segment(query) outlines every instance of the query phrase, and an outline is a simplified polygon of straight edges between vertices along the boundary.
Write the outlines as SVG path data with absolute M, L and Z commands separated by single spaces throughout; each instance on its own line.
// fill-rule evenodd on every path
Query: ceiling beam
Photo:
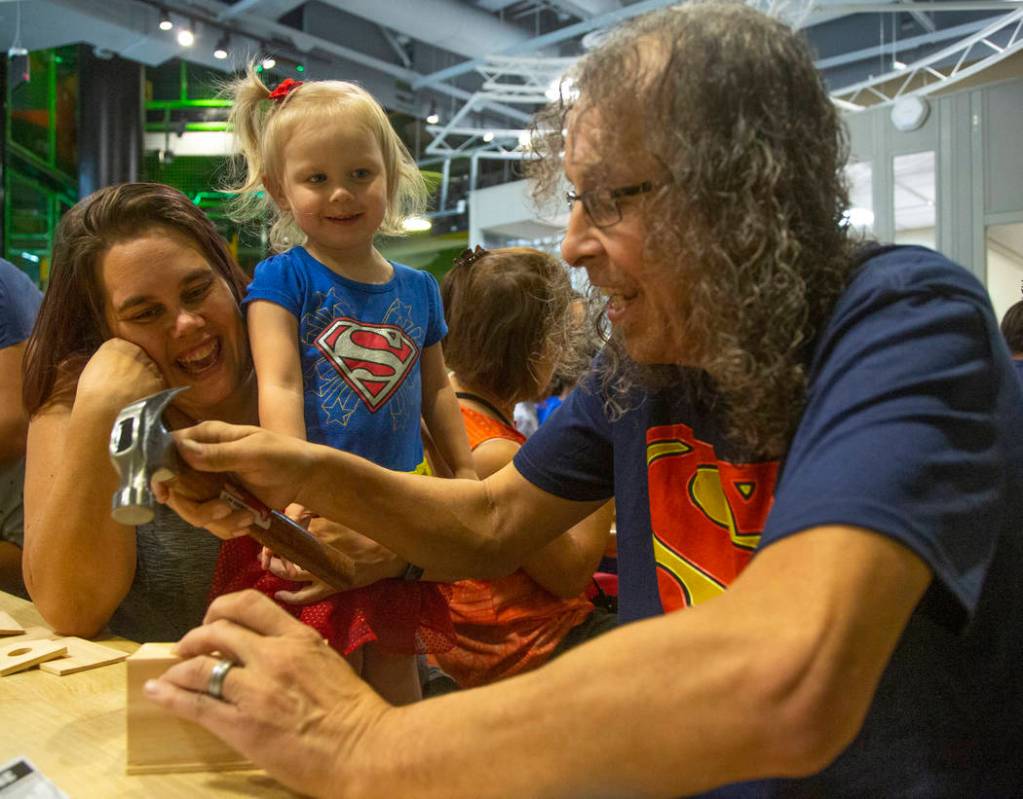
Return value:
M 931 16 L 929 16 L 926 12 L 913 10 L 908 12 L 925 31 L 932 32 L 936 31 L 937 27 Z
M 1023 0 L 921 0 L 917 3 L 910 0 L 898 0 L 894 2 L 868 2 L 850 3 L 846 2 L 822 4 L 818 7 L 819 11 L 841 14 L 911 12 L 972 12 L 995 11 L 1009 12 L 1023 7 Z
M 619 10 L 622 6 L 620 0 L 548 0 L 548 4 L 553 8 L 581 19 L 585 20 L 604 15 Z
M 820 71 L 889 54 L 908 50 L 970 35 L 983 28 L 992 21 L 988 18 L 977 21 L 920 35 L 878 45 L 817 60 L 814 64 Z
M 366 54 L 348 47 L 265 18 L 249 15 L 235 20 L 235 25 L 244 35 L 272 40 L 275 36 L 291 42 L 303 54 L 317 49 L 348 61 L 372 68 L 414 86 L 415 82 L 424 76 L 413 70 Z M 517 122 L 528 122 L 530 116 L 517 109 L 496 103 L 487 103 L 488 108 Z M 214 17 L 230 6 L 219 0 L 188 0 L 188 6 L 204 9 Z M 435 91 L 463 100 L 471 98 L 473 93 L 449 84 L 444 84 L 433 87 Z M 173 11 L 177 10 L 175 2 L 166 2 L 167 7 Z M 182 9 L 180 13 L 188 13 Z
M 240 0 L 227 8 L 218 15 L 218 19 L 225 20 L 235 18 L 244 13 L 250 13 L 269 18 L 277 19 L 303 4 L 307 0 Z
M 484 11 L 493 12 L 498 12 L 502 11 L 509 6 L 514 4 L 518 0 L 476 0 L 476 6 Z
M 494 50 L 492 55 L 514 55 L 534 51 L 588 32 L 595 29 L 609 26 L 630 18 L 673 4 L 678 0 L 641 0 L 632 5 L 622 8 L 617 11 L 571 25 L 501 50 Z M 411 86 L 416 90 L 428 87 L 439 88 L 448 79 L 471 72 L 486 62 L 484 58 L 464 62 L 420 78 Z
M 381 25 L 378 28 L 385 40 L 402 63 L 406 69 L 412 69 L 413 65 L 411 60 L 403 45 L 398 39 L 397 35 L 389 29 Z
M 433 46 L 469 58 L 486 57 L 490 52 L 522 44 L 531 38 L 526 30 L 503 22 L 492 14 L 465 5 L 453 0 L 331 0 L 320 0 L 345 13 L 365 19 Z

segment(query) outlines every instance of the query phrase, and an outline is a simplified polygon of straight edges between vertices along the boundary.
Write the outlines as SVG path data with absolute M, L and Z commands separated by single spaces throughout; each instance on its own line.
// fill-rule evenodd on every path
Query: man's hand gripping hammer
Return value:
M 163 421 L 163 414 L 174 397 L 187 387 L 179 387 L 165 390 L 132 403 L 121 410 L 112 428 L 109 449 L 112 461 L 121 478 L 112 500 L 112 518 L 122 524 L 135 526 L 153 521 L 156 503 L 151 487 L 151 479 L 166 480 L 179 475 L 193 500 L 206 501 L 219 497 L 235 507 L 251 510 L 256 521 L 249 534 L 263 545 L 308 571 L 334 588 L 345 590 L 351 585 L 352 563 L 344 554 L 326 546 L 305 529 L 280 512 L 273 511 L 229 475 L 194 471 L 179 458 L 172 436 Z

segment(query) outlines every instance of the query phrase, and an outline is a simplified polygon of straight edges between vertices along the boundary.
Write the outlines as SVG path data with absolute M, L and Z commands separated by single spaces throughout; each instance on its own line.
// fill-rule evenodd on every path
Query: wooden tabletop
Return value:
M 125 775 L 125 730 L 126 668 L 123 662 L 63 676 L 46 673 L 36 668 L 0 678 L 0 764 L 21 755 L 31 760 L 39 771 L 72 799 L 95 797 L 212 797 L 221 796 L 290 797 L 295 795 L 261 771 L 138 775 Z M 0 608 L 26 627 L 46 624 L 31 603 L 0 591 Z M 139 645 L 126 640 L 100 636 L 105 645 L 133 652 Z

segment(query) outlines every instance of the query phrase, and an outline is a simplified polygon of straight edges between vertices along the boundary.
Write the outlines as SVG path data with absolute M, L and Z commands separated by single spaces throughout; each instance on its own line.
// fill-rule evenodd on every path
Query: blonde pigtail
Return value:
M 258 220 L 268 220 L 271 225 L 271 242 L 275 250 L 284 249 L 292 243 L 293 236 L 288 236 L 288 242 L 279 241 L 282 237 L 274 235 L 280 225 L 291 221 L 289 214 L 285 220 L 264 185 L 264 177 L 275 166 L 267 161 L 274 151 L 268 140 L 268 123 L 274 107 L 269 103 L 270 91 L 256 72 L 254 62 L 249 62 L 244 76 L 229 83 L 225 93 L 234 101 L 229 117 L 229 124 L 232 129 L 237 154 L 230 163 L 225 190 L 237 195 L 229 204 L 230 218 L 242 223 Z
M 407 217 L 425 213 L 430 193 L 425 180 L 410 153 L 388 124 L 388 129 L 382 136 L 383 140 L 389 143 L 391 151 L 392 174 L 388 175 L 390 202 L 380 228 L 380 234 L 394 236 L 405 235 L 403 223 Z

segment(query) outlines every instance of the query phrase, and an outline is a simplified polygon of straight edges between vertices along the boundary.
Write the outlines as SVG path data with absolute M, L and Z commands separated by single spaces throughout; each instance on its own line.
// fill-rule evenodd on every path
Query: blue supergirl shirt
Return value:
M 911 247 L 891 249 L 867 260 L 854 275 L 815 344 L 805 407 L 785 461 L 747 462 L 728 446 L 715 415 L 689 403 L 680 391 L 634 392 L 626 415 L 608 422 L 598 390 L 576 391 L 515 456 L 518 472 L 543 490 L 575 501 L 616 497 L 621 620 L 630 621 L 697 604 L 720 594 L 760 548 L 800 531 L 831 524 L 864 526 L 907 546 L 929 566 L 935 579 L 911 618 L 880 683 L 861 733 L 829 767 L 805 780 L 772 780 L 722 787 L 714 796 L 941 797 L 1023 795 L 1023 690 L 1017 676 L 1023 636 L 1023 392 L 983 288 L 969 273 L 928 249 Z M 666 678 L 685 663 L 664 664 Z
M 393 263 L 393 277 L 385 284 L 364 284 L 336 274 L 299 246 L 258 263 L 244 303 L 263 299 L 287 309 L 298 321 L 305 401 L 305 420 L 308 440 L 348 451 L 394 470 L 411 471 L 423 460 L 420 426 L 422 386 L 419 360 L 424 349 L 441 341 L 447 332 L 438 287 L 431 274 Z

